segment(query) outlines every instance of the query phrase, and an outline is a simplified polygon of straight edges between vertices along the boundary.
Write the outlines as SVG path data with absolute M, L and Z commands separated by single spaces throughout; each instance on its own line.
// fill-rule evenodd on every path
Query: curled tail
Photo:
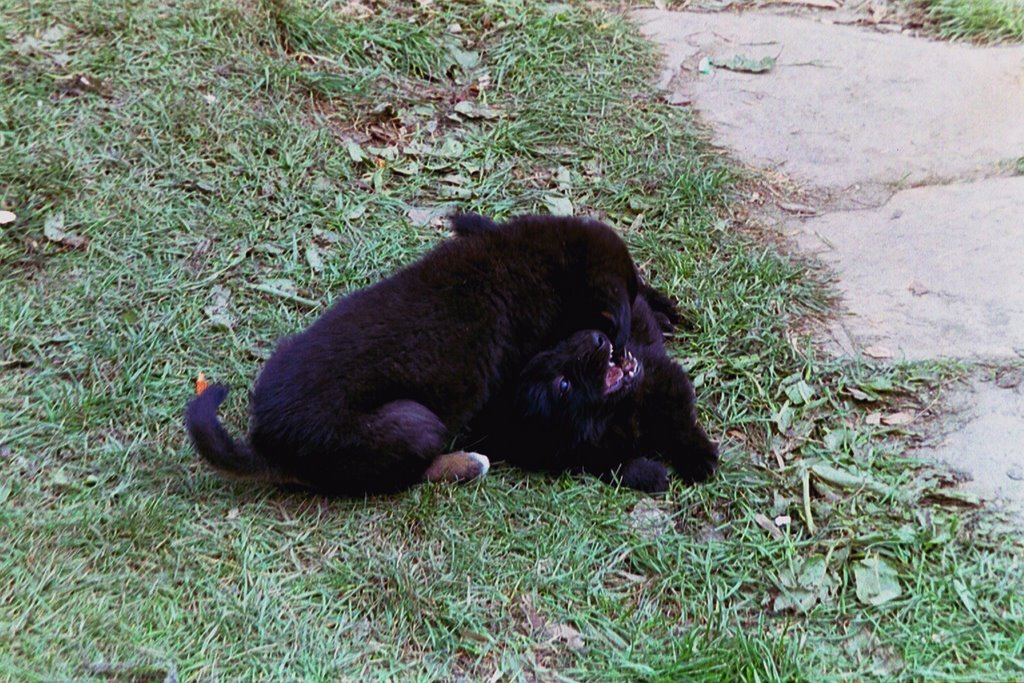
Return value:
M 285 480 L 274 466 L 258 454 L 247 444 L 233 439 L 220 423 L 217 412 L 219 406 L 226 398 L 229 390 L 225 385 L 215 384 L 208 387 L 188 403 L 185 414 L 185 425 L 195 449 L 209 464 L 227 476 L 238 479 L 280 482 Z

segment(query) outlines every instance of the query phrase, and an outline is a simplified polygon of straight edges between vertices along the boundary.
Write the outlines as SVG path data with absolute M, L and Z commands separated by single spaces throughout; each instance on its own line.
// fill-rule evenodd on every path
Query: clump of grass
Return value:
M 931 21 L 935 22 L 941 36 L 948 38 L 974 40 L 982 42 L 1024 41 L 1024 3 L 1020 0 L 925 0 L 923 4 Z

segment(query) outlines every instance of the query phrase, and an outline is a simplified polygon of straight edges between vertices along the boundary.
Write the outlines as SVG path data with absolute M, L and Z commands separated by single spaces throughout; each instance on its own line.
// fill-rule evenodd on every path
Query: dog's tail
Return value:
M 207 387 L 187 404 L 185 415 L 185 425 L 195 449 L 210 465 L 231 478 L 272 482 L 284 481 L 277 468 L 257 453 L 247 444 L 233 439 L 224 428 L 218 417 L 218 408 L 228 395 L 228 386 L 215 384 Z

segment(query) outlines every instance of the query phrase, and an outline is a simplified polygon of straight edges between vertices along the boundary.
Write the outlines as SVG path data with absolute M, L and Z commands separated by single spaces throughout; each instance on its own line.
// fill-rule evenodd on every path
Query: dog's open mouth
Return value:
M 640 369 L 640 363 L 628 350 L 624 352 L 623 356 L 617 365 L 612 358 L 615 356 L 613 347 L 609 355 L 608 365 L 605 377 L 604 393 L 607 395 L 615 392 L 632 381 L 637 375 Z

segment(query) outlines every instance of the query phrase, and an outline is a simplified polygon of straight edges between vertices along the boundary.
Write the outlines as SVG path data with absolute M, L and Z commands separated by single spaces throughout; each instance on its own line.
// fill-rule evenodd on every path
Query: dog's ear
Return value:
M 486 234 L 494 232 L 500 229 L 500 225 L 491 219 L 481 215 L 473 213 L 465 213 L 463 214 L 457 214 L 450 217 L 451 226 L 454 233 L 458 236 L 466 236 Z
M 581 269 L 585 285 L 593 303 L 598 306 L 599 319 L 584 320 L 584 328 L 589 327 L 605 332 L 612 341 L 618 354 L 623 351 L 630 335 L 632 308 L 640 287 L 640 277 L 623 239 L 610 227 L 597 221 L 588 221 L 583 224 L 587 231 L 576 257 L 576 267 Z

